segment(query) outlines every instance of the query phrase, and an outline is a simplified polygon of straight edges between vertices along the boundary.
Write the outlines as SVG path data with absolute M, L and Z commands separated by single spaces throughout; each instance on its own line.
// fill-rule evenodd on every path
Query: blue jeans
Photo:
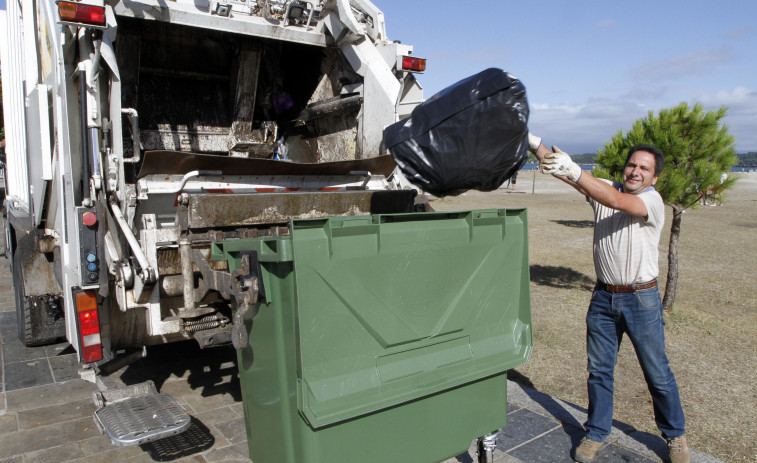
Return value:
M 613 293 L 595 288 L 586 318 L 587 328 L 588 380 L 589 411 L 586 423 L 587 437 L 601 443 L 611 432 L 613 410 L 614 370 L 623 334 L 627 334 L 633 345 L 653 401 L 655 421 L 664 438 L 669 439 L 683 435 L 685 430 L 685 420 L 674 375 L 670 369 L 665 351 L 663 312 L 658 287 L 629 293 Z

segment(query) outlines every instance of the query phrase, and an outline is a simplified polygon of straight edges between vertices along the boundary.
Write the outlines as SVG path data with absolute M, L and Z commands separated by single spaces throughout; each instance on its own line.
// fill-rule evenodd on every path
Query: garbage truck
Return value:
M 116 446 L 137 445 L 186 431 L 191 420 L 179 403 L 149 382 L 118 389 L 107 381 L 107 373 L 145 354 L 146 346 L 194 339 L 203 349 L 231 343 L 238 348 L 246 414 L 262 403 L 251 398 L 261 392 L 257 364 L 249 375 L 252 345 L 272 341 L 256 350 L 255 361 L 294 376 L 276 386 L 280 407 L 274 413 L 301 422 L 281 447 L 288 460 L 275 453 L 271 461 L 309 461 L 300 455 L 291 458 L 292 440 L 314 442 L 303 435 L 357 420 L 363 433 L 363 419 L 420 399 L 463 390 L 468 382 L 489 390 L 501 388 L 505 370 L 529 357 L 530 344 L 524 210 L 451 215 L 428 212 L 427 200 L 402 177 L 382 143 L 383 128 L 408 116 L 424 97 L 417 75 L 427 66 L 410 45 L 388 39 L 383 13 L 367 0 L 13 0 L 0 15 L 3 98 L 6 136 L 6 243 L 13 277 L 19 338 L 29 347 L 66 339 L 77 353 L 83 377 L 99 384 L 95 421 Z M 315 329 L 325 329 L 331 316 L 319 309 L 338 304 L 379 347 L 364 353 L 362 362 L 379 362 L 373 373 L 361 376 L 337 367 L 332 377 L 306 375 L 320 369 L 321 356 L 336 353 L 308 346 Z M 479 260 L 454 293 L 436 300 L 434 311 L 423 313 L 429 303 L 411 294 L 431 295 L 445 277 L 430 281 L 427 271 L 461 258 L 464 252 Z M 380 239 L 384 242 L 377 256 L 351 245 L 352 261 L 329 260 L 315 277 L 295 256 L 326 247 L 333 253 L 344 244 Z M 513 258 L 512 295 L 500 294 L 480 282 L 492 283 L 492 256 Z M 261 333 L 272 306 L 280 303 L 292 325 L 271 341 L 277 331 Z M 501 405 L 496 418 L 477 420 L 474 438 L 504 426 Z M 321 227 L 333 241 L 302 245 L 303 231 Z M 386 292 L 397 291 L 414 304 L 403 309 L 387 308 Z M 410 371 L 415 353 L 435 366 L 432 374 Z M 509 311 L 495 312 L 495 296 L 508 297 Z M 300 395 L 316 412 L 310 416 L 297 408 Z M 340 267 L 342 281 L 336 284 L 325 269 Z M 352 359 L 336 356 L 326 363 L 348 366 Z M 248 428 L 256 449 L 269 445 Z M 499 245 L 474 239 L 480 229 Z M 478 320 L 478 338 L 466 330 L 472 320 Z M 298 292 L 314 285 L 327 296 Z M 368 406 L 355 406 L 360 399 L 380 398 Z M 339 443 L 316 444 L 336 453 Z M 313 355 L 319 361 L 305 366 L 300 361 Z M 367 268 L 384 277 L 359 276 Z M 274 288 L 291 283 L 295 286 L 278 294 Z M 308 334 L 300 315 L 312 318 Z M 505 343 L 492 351 L 496 338 Z

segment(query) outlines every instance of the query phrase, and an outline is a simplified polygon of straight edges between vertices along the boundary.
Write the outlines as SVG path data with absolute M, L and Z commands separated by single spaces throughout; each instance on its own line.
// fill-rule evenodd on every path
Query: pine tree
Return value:
M 630 147 L 640 143 L 647 143 L 657 146 L 665 155 L 665 165 L 656 186 L 666 204 L 671 206 L 673 213 L 668 254 L 668 272 L 663 304 L 664 310 L 670 310 L 674 303 L 678 277 L 678 244 L 684 210 L 691 208 L 698 208 L 704 200 L 723 202 L 725 191 L 732 187 L 735 179 L 731 177 L 724 180 L 722 174 L 730 172 L 730 168 L 738 163 L 738 158 L 734 151 L 734 137 L 729 134 L 727 126 L 721 123 L 727 112 L 727 107 L 721 107 L 716 111 L 704 111 L 702 103 L 697 103 L 692 109 L 684 102 L 673 108 L 660 110 L 656 117 L 651 110 L 647 117 L 636 121 L 626 135 L 620 131 L 598 153 L 595 175 L 621 181 L 627 153 Z

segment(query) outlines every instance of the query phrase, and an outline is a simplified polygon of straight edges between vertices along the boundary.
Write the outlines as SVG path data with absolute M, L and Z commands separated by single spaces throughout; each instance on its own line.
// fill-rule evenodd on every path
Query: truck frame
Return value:
M 13 272 L 19 337 L 28 347 L 66 339 L 76 350 L 84 378 L 100 383 L 102 407 L 138 398 L 147 409 L 177 412 L 164 427 L 119 434 L 106 416 L 97 419 L 116 445 L 134 445 L 182 431 L 190 423 L 180 409 L 170 409 L 150 384 L 118 392 L 110 391 L 101 373 L 143 353 L 146 346 L 195 338 L 202 347 L 245 341 L 240 317 L 234 317 L 234 308 L 248 308 L 256 295 L 249 274 L 230 273 L 225 262 L 209 261 L 211 243 L 225 240 L 289 234 L 288 223 L 295 218 L 418 211 L 426 208 L 413 189 L 409 189 L 381 144 L 384 127 L 408 115 L 424 96 L 415 74 L 425 69 L 425 60 L 412 56 L 412 46 L 388 40 L 383 13 L 367 0 L 116 0 L 13 0 L 0 14 L 3 96 L 7 146 L 6 242 Z

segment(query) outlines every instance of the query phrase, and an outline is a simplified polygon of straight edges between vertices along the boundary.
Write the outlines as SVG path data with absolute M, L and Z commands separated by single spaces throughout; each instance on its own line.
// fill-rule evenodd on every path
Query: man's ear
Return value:
M 657 182 L 659 178 L 659 176 L 654 176 L 651 184 L 652 186 L 656 185 Z

